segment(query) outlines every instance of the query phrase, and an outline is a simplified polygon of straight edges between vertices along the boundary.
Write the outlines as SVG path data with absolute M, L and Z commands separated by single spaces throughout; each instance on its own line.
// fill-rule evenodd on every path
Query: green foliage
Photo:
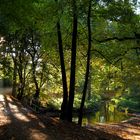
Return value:
M 62 99 L 51 99 L 53 100 L 48 100 L 47 105 L 45 106 L 48 110 L 52 111 L 55 110 L 60 110 L 61 108 Z
M 32 68 L 32 59 L 29 53 L 35 53 L 35 59 L 36 65 L 35 74 L 40 90 L 40 98 L 43 104 L 47 103 L 50 108 L 60 109 L 63 91 L 62 84 L 61 70 L 58 50 L 57 31 L 56 25 L 58 20 L 60 21 L 65 62 L 67 78 L 67 83 L 69 83 L 70 77 L 70 62 L 72 30 L 72 8 L 71 1 L 58 0 L 58 3 L 51 0 L 15 0 L 14 1 L 8 0 L 0 0 L 0 39 L 4 36 L 4 43 L 0 42 L 0 71 L 1 77 L 7 77 L 11 79 L 13 78 L 14 67 L 14 63 L 17 62 L 16 71 L 17 69 L 16 80 L 17 85 L 23 77 L 25 95 L 33 96 L 36 90 L 33 77 Z M 113 0 L 113 1 L 104 0 L 102 1 L 97 1 L 92 3 L 91 22 L 92 40 L 90 80 L 90 88 L 91 100 L 86 99 L 85 106 L 86 109 L 90 108 L 94 108 L 98 109 L 100 105 L 100 102 L 108 102 L 121 108 L 127 108 L 130 110 L 134 110 L 139 111 L 140 106 L 139 98 L 140 88 L 139 90 L 140 70 L 140 51 L 139 47 L 140 43 L 140 17 L 135 10 L 136 3 L 125 2 L 121 0 L 117 1 Z M 80 101 L 82 96 L 83 86 L 85 78 L 88 37 L 87 30 L 87 18 L 88 0 L 77 0 L 78 32 L 77 46 L 76 75 L 76 85 L 74 107 L 79 109 Z M 19 58 L 20 54 L 22 54 L 22 58 Z M 9 52 L 10 51 L 15 51 L 15 53 Z M 33 50 L 33 46 L 35 47 L 35 51 Z M 22 78 L 20 79 L 21 74 Z

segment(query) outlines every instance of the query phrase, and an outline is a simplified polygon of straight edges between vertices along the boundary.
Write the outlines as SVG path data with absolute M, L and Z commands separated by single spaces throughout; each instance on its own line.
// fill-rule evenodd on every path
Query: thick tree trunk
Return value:
M 18 90 L 17 99 L 20 100 L 22 99 L 24 92 L 23 79 L 20 75 L 19 80 L 20 78 L 20 82 L 18 86 Z
M 23 55 L 22 52 L 24 51 L 20 52 L 19 57 L 19 66 L 18 70 L 19 80 L 20 82 L 18 86 L 18 90 L 17 99 L 21 100 L 23 96 L 24 92 L 24 88 L 23 75 L 23 60 L 22 62 L 23 57 L 22 59 Z
M 68 93 L 67 86 L 66 73 L 64 59 L 63 47 L 62 42 L 61 30 L 60 26 L 60 22 L 58 20 L 57 25 L 57 32 L 58 38 L 59 52 L 60 59 L 61 69 L 62 77 L 63 91 L 63 99 L 61 107 L 61 112 L 60 119 L 64 120 L 66 119 L 67 111 L 67 107 Z
M 90 58 L 91 52 L 90 54 L 91 48 L 91 29 L 90 22 L 91 8 L 91 0 L 89 0 L 88 16 L 87 20 L 88 32 L 88 44 L 87 59 L 86 72 L 85 77 L 85 81 L 84 85 L 83 94 L 80 107 L 79 113 L 79 117 L 78 124 L 81 125 L 82 123 L 83 111 L 84 103 L 85 101 L 87 88 L 89 75 L 90 65 Z
M 76 0 L 74 0 L 72 1 L 73 11 L 73 26 L 72 41 L 71 56 L 71 67 L 70 82 L 69 97 L 68 107 L 67 120 L 70 122 L 72 122 L 72 116 L 73 104 L 74 100 L 75 84 L 75 79 L 76 63 L 76 56 L 77 40 L 77 9 Z

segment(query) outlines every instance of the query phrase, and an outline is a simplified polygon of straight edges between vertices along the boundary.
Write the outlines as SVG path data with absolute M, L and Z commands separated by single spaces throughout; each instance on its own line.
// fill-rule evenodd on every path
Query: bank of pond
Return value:
M 82 124 L 84 126 L 90 126 L 94 125 L 98 123 L 118 123 L 128 119 L 131 117 L 131 114 L 128 113 L 128 109 L 127 108 L 123 110 L 119 110 L 116 108 L 112 106 L 111 106 L 108 108 L 104 107 L 106 106 L 101 106 L 101 108 L 99 108 L 99 110 L 95 112 L 95 111 L 92 112 L 91 110 L 90 113 L 85 113 L 83 117 Z M 73 122 L 77 123 L 78 121 L 78 114 L 75 113 L 73 118 Z
M 118 108 L 116 105 L 104 103 L 102 105 L 97 108 L 92 108 L 84 109 L 84 113 L 82 121 L 82 126 L 90 126 L 94 125 L 98 123 L 118 123 L 128 119 L 132 116 L 131 115 L 128 108 Z M 40 107 L 33 104 L 31 106 L 34 110 L 35 112 L 40 113 L 45 113 L 53 117 L 59 117 L 61 111 L 56 109 L 52 107 Z M 73 122 L 77 123 L 78 121 L 78 109 L 74 109 L 73 114 Z M 135 113 L 134 111 L 133 113 Z

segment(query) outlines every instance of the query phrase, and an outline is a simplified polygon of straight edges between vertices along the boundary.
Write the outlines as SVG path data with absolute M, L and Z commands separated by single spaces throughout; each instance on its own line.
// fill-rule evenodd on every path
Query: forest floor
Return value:
M 93 127 L 84 128 L 77 125 L 73 123 L 70 123 L 62 121 L 57 118 L 52 117 L 51 118 L 49 114 L 36 114 L 29 109 L 25 107 L 18 101 L 9 95 L 6 95 L 0 94 L 0 140 L 118 140 L 125 139 L 136 140 L 140 140 L 140 117 L 135 117 L 125 122 L 123 122 L 119 124 L 115 124 L 105 125 L 99 124 Z
M 102 133 L 106 139 L 109 135 L 113 136 L 117 136 L 122 139 L 131 140 L 140 140 L 140 116 L 136 116 L 134 117 L 133 117 L 128 120 L 124 121 L 120 123 L 104 124 L 97 124 L 94 126 L 92 127 L 91 125 L 88 129 L 91 131 L 93 131 L 98 135 L 100 135 Z

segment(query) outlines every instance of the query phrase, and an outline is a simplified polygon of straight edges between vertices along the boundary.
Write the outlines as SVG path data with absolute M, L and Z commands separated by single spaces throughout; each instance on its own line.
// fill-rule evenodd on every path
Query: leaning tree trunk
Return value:
M 72 41 L 71 56 L 71 67 L 70 82 L 69 97 L 68 107 L 67 120 L 70 122 L 72 122 L 72 116 L 73 104 L 74 100 L 75 84 L 75 79 L 76 63 L 76 56 L 77 40 L 77 9 L 76 0 L 74 0 L 72 1 L 73 11 L 73 26 Z
M 90 58 L 91 52 L 90 54 L 91 48 L 91 28 L 90 23 L 91 9 L 91 0 L 89 0 L 88 16 L 87 19 L 88 33 L 88 44 L 87 59 L 86 72 L 85 76 L 85 80 L 84 85 L 83 94 L 80 107 L 79 113 L 79 117 L 78 124 L 81 125 L 82 123 L 83 111 L 84 103 L 85 101 L 87 88 L 89 75 L 90 65 Z

